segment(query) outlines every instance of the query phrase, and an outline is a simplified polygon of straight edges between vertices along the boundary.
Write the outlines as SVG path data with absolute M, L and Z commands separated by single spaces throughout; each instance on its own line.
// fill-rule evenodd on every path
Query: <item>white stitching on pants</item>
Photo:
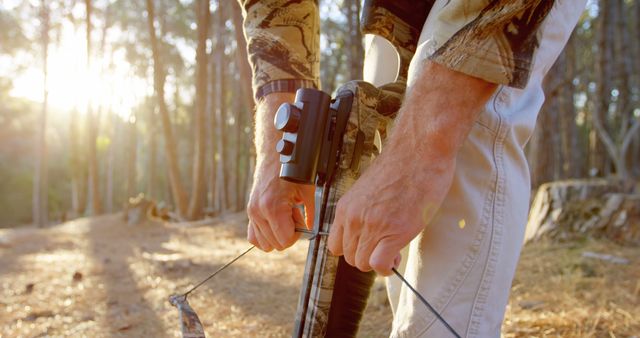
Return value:
M 498 121 L 498 134 L 495 139 L 493 153 L 496 176 L 494 195 L 491 234 L 489 238 L 489 252 L 481 280 L 476 295 L 472 309 L 467 335 L 472 337 L 479 334 L 482 317 L 491 290 L 492 282 L 496 272 L 502 239 L 504 220 L 503 212 L 505 201 L 505 171 L 503 158 L 504 152 L 504 140 L 509 129 L 506 119 L 498 110 L 494 100 L 494 108 Z M 501 87 L 500 92 L 504 89 Z
M 495 198 L 495 188 L 498 184 L 499 177 L 494 167 L 492 175 L 493 187 L 489 186 L 485 188 L 486 192 L 483 205 L 482 212 L 478 220 L 478 228 L 476 231 L 474 240 L 464 258 L 445 287 L 441 290 L 433 303 L 440 313 L 443 313 L 467 278 L 470 272 L 477 262 L 481 252 L 482 244 L 485 239 L 493 218 Z M 424 317 L 420 316 L 418 321 L 402 332 L 396 332 L 396 336 L 401 337 L 414 337 L 421 336 L 433 326 L 436 321 L 435 317 L 424 310 L 420 310 Z M 493 130 L 482 124 L 478 124 L 482 129 L 490 131 L 495 144 L 498 138 L 497 131 Z M 492 100 L 495 101 L 497 95 L 494 95 Z

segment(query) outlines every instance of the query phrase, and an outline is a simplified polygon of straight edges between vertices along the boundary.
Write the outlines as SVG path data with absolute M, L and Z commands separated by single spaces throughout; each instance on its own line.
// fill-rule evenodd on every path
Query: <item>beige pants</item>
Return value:
M 486 104 L 458 156 L 453 184 L 441 208 L 433 221 L 403 252 L 403 263 L 401 270 L 407 278 L 456 330 L 462 337 L 499 337 L 511 285 L 522 245 L 529 206 L 530 190 L 530 173 L 523 149 L 531 134 L 544 99 L 541 81 L 560 53 L 585 6 L 585 0 L 558 1 L 541 27 L 541 44 L 534 58 L 534 66 L 529 83 L 524 90 L 501 86 Z M 388 292 L 394 315 L 391 337 L 452 337 L 446 329 L 411 292 L 394 275 L 387 279 Z M 397 67 L 397 57 L 391 45 L 380 37 L 367 37 L 365 68 L 365 80 L 379 85 L 393 81 Z M 414 80 L 415 68 L 433 51 L 428 48 L 432 32 L 429 27 L 430 17 L 425 24 L 409 75 L 409 83 Z M 444 2 L 437 1 L 432 13 Z

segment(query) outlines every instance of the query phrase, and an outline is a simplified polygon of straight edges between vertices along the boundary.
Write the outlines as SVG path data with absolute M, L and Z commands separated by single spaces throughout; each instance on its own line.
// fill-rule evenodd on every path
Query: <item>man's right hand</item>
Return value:
M 294 101 L 294 95 L 289 93 L 273 93 L 266 96 L 264 101 L 260 102 L 256 115 L 256 144 L 257 158 L 253 184 L 251 190 L 247 211 L 249 219 L 247 240 L 259 248 L 268 252 L 274 249 L 281 250 L 288 248 L 296 242 L 300 234 L 294 231 L 296 227 L 304 227 L 311 228 L 313 223 L 314 205 L 314 186 L 297 184 L 279 179 L 279 171 L 280 167 L 279 156 L 275 149 L 275 145 L 282 135 L 273 125 L 274 116 L 280 104 Z M 299 204 L 305 205 L 306 216 L 303 217 Z

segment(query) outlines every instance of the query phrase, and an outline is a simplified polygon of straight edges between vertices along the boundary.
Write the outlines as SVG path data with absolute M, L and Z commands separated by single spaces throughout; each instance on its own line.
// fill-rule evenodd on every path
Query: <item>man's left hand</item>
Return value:
M 337 255 L 343 255 L 347 262 L 363 271 L 375 270 L 378 274 L 387 275 L 391 274 L 391 269 L 400 263 L 400 250 L 422 231 L 438 209 L 450 187 L 456 161 L 445 158 L 437 163 L 430 163 L 413 152 L 394 153 L 386 151 L 363 175 L 339 201 L 336 210 L 336 215 L 332 226 L 328 245 L 331 252 Z
M 391 275 L 391 269 L 399 264 L 401 250 L 429 224 L 443 201 L 451 185 L 455 168 L 455 159 L 460 148 L 467 137 L 479 113 L 497 86 L 484 80 L 451 70 L 428 60 L 419 71 L 414 85 L 408 89 L 404 105 L 400 111 L 388 141 L 381 154 L 344 196 L 338 202 L 328 242 L 328 248 L 334 255 L 343 255 L 347 262 L 363 271 L 374 270 L 381 275 Z

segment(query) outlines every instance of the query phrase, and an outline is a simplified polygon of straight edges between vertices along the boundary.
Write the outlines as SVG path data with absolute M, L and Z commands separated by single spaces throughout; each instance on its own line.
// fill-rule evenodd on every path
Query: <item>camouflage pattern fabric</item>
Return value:
M 319 70 L 319 34 L 320 24 L 317 0 L 262 0 L 240 0 L 244 16 L 244 30 L 250 62 L 253 70 L 253 85 L 254 93 L 263 86 L 274 80 L 294 79 L 311 80 L 318 88 Z
M 419 39 L 422 27 L 433 5 L 434 0 L 428 1 L 400 1 L 378 0 L 365 0 L 362 9 L 362 15 L 361 28 L 363 34 L 371 34 L 381 36 L 390 42 L 395 46 L 400 58 L 400 68 L 398 82 L 406 82 L 406 77 L 411 60 L 416 50 L 416 45 Z
M 364 33 L 381 35 L 397 47 L 401 58 L 401 73 L 406 72 L 427 14 L 431 15 L 436 35 L 431 40 L 433 55 L 422 56 L 449 68 L 490 82 L 522 88 L 526 85 L 535 51 L 539 44 L 539 28 L 553 5 L 554 0 L 450 0 L 433 11 L 434 0 L 365 0 L 363 7 L 362 29 Z M 254 92 L 271 81 L 286 79 L 301 79 L 313 81 L 317 89 L 319 78 L 319 17 L 317 0 L 240 0 L 245 16 L 244 26 L 250 60 L 253 68 L 253 82 Z
M 450 1 L 441 9 L 436 18 L 434 31 L 440 35 L 435 38 L 435 53 L 429 59 L 454 70 L 480 78 L 490 82 L 521 88 L 526 86 L 530 73 L 535 50 L 539 44 L 539 28 L 554 4 L 554 0 L 513 0 L 477 1 Z

